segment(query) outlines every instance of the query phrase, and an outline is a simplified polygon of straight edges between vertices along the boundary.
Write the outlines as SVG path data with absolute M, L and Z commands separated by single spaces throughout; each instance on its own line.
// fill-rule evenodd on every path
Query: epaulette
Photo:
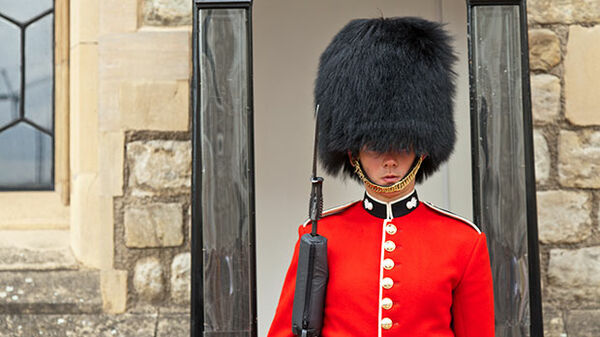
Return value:
M 323 211 L 321 218 L 322 219 L 328 216 L 339 214 L 343 212 L 358 201 L 354 201 L 343 205 L 334 207 Z M 310 223 L 310 218 L 308 218 L 302 225 L 303 227 L 308 226 L 306 225 Z
M 433 210 L 439 213 L 450 217 L 460 221 L 470 226 L 474 229 L 480 234 L 481 234 L 481 230 L 473 223 L 467 219 L 466 219 L 451 212 L 440 208 L 428 202 L 423 201 L 423 203 Z

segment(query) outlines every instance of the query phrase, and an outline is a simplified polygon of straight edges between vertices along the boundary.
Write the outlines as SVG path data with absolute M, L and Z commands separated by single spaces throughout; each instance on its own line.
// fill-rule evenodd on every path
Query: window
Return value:
M 0 190 L 54 190 L 54 185 L 54 50 L 54 0 L 0 0 L 0 42 L 3 46 L 0 55 Z

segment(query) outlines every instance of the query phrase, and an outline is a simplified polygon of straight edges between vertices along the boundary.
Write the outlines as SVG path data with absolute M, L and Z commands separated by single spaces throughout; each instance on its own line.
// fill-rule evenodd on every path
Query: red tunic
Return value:
M 407 214 L 400 216 L 390 210 L 392 205 L 383 203 L 388 210 L 386 219 L 373 215 L 369 208 L 374 200 L 365 196 L 366 201 L 353 203 L 338 213 L 324 217 L 319 222 L 319 233 L 328 239 L 329 278 L 324 309 L 323 337 L 372 337 L 376 336 L 445 337 L 494 337 L 493 291 L 490 264 L 485 235 L 469 222 L 430 205 L 419 202 L 413 198 Z M 268 337 L 292 337 L 291 322 L 299 244 L 296 244 L 293 260 L 288 270 L 278 306 Z M 309 232 L 312 226 L 304 225 L 299 228 L 299 236 Z

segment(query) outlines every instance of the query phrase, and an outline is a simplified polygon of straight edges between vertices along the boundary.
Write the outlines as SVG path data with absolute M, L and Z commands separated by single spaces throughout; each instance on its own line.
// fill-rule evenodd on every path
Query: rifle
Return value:
M 318 112 L 319 106 L 317 105 L 315 114 L 316 118 L 315 136 L 313 156 L 313 163 L 311 181 L 311 191 L 309 205 L 309 215 L 312 226 L 311 233 L 304 234 L 300 241 L 297 272 L 292 315 L 292 331 L 294 335 L 304 337 L 318 337 L 321 332 L 323 321 L 325 294 L 328 278 L 327 249 L 327 239 L 317 233 L 317 224 L 322 215 L 323 205 L 322 188 L 323 178 L 317 176 L 318 124 Z

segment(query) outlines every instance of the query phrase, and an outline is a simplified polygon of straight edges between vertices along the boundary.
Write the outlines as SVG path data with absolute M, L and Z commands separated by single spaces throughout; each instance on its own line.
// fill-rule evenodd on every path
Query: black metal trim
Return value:
M 195 4 L 197 9 L 233 9 L 240 8 L 249 9 L 251 6 L 251 1 L 246 2 L 237 0 L 233 1 L 226 1 L 222 2 L 210 1 L 204 2 L 196 0 Z
M 192 186 L 191 271 L 191 314 L 190 331 L 192 337 L 202 337 L 204 333 L 204 289 L 203 266 L 202 199 L 201 193 L 202 187 L 201 118 L 200 120 L 201 100 L 199 92 L 201 83 L 198 47 L 199 22 L 198 13 L 199 9 L 210 9 L 241 8 L 247 10 L 247 25 L 248 81 L 247 85 L 248 91 L 247 121 L 248 125 L 248 164 L 249 198 L 249 248 L 250 302 L 250 333 L 252 337 L 257 337 L 257 302 L 256 261 L 256 244 L 255 229 L 256 225 L 255 208 L 254 149 L 253 85 L 252 10 L 251 2 L 227 1 L 220 3 L 194 0 L 192 39 L 193 69 L 192 82 L 190 86 L 193 110 L 192 127 Z
M 467 0 L 467 5 L 470 6 L 484 6 L 488 5 L 491 6 L 495 6 L 512 5 L 521 6 L 524 0 L 502 0 L 498 1 L 492 0 Z
M 248 19 L 247 27 L 248 83 L 248 119 L 247 123 L 248 137 L 248 156 L 249 202 L 249 231 L 250 267 L 249 275 L 250 277 L 250 320 L 251 324 L 250 329 L 250 333 L 251 337 L 257 337 L 258 326 L 257 317 L 257 288 L 256 265 L 256 223 L 255 200 L 255 180 L 254 145 L 254 101 L 253 80 L 254 76 L 253 69 L 253 54 L 252 7 L 250 2 L 248 8 L 247 21 Z
M 527 234 L 529 270 L 530 314 L 530 333 L 531 337 L 543 337 L 543 318 L 541 298 L 541 287 L 538 236 L 536 190 L 535 167 L 534 155 L 533 130 L 531 103 L 528 36 L 526 0 L 523 0 L 520 9 L 520 36 L 521 40 L 522 82 L 523 122 L 524 142 L 524 154 L 526 191 L 527 215 Z
M 201 136 L 199 112 L 201 107 L 199 97 L 200 78 L 198 60 L 198 14 L 199 8 L 195 5 L 193 11 L 192 44 L 193 66 L 192 82 L 190 86 L 193 112 L 192 121 L 192 186 L 191 205 L 192 209 L 191 234 L 191 312 L 190 329 L 191 337 L 203 337 L 204 318 L 203 297 L 204 293 L 203 266 L 203 257 L 202 244 L 203 240 L 202 225 L 201 174 L 202 169 L 201 154 Z
M 472 191 L 473 215 L 474 223 L 477 224 L 481 227 L 481 202 L 480 175 L 479 140 L 479 132 L 477 110 L 476 86 L 474 58 L 473 43 L 471 42 L 473 29 L 472 26 L 472 6 L 468 0 L 467 3 L 467 34 L 469 74 L 470 111 L 471 131 L 471 143 L 472 179 Z

